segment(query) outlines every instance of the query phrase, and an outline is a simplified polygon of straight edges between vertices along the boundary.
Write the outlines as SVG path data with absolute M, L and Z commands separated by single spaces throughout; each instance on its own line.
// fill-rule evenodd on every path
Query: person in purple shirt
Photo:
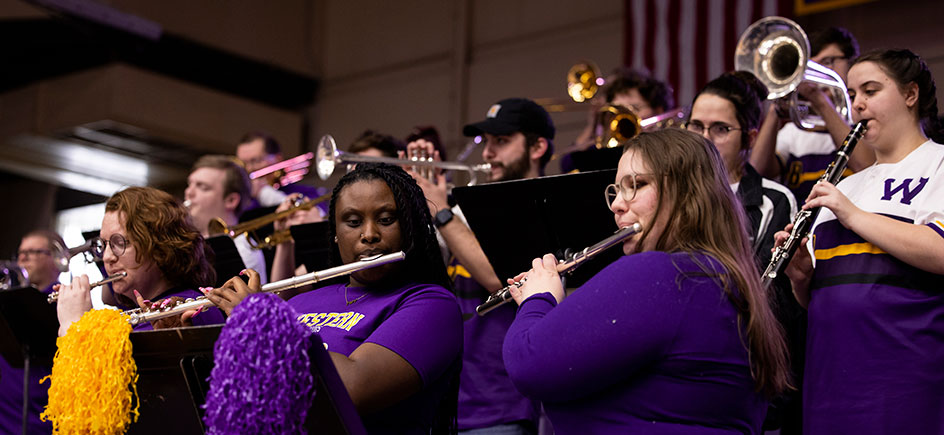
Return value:
M 557 434 L 612 433 L 678 434 L 760 433 L 769 398 L 789 387 L 787 356 L 781 331 L 768 303 L 748 242 L 744 214 L 728 184 L 724 166 L 716 148 L 705 138 L 677 128 L 641 134 L 625 146 L 614 184 L 607 187 L 606 198 L 619 228 L 639 223 L 644 230 L 622 243 L 624 256 L 603 270 L 565 299 L 553 254 L 533 260 L 533 269 L 514 278 L 522 287 L 512 287 L 512 295 L 519 306 L 517 316 L 504 339 L 503 356 L 509 374 L 520 392 L 542 402 Z
M 370 433 L 443 433 L 455 431 L 456 406 L 463 342 L 461 313 L 455 297 L 449 289 L 450 284 L 434 233 L 424 195 L 413 179 L 402 168 L 384 164 L 362 163 L 343 177 L 333 191 L 329 213 L 333 263 L 349 264 L 367 257 L 399 251 L 406 252 L 406 260 L 353 273 L 346 282 L 328 285 L 294 297 L 287 302 L 299 313 L 298 320 L 307 325 L 321 337 L 354 404 Z M 248 269 L 248 285 L 237 277 L 209 293 L 210 300 L 229 311 L 249 293 L 261 291 L 257 273 Z
M 47 230 L 34 230 L 22 237 L 17 254 L 17 265 L 26 271 L 29 284 L 47 295 L 52 292 L 54 284 L 58 283 L 60 272 L 54 258 L 55 244 L 66 246 L 62 238 L 57 233 Z M 13 368 L 4 358 L 0 357 L 0 434 L 13 433 L 20 433 L 23 427 L 24 383 L 24 369 Z M 29 374 L 28 409 L 25 428 L 27 433 L 52 433 L 52 423 L 40 421 L 39 416 L 48 401 L 49 383 L 42 385 L 38 381 L 50 373 L 51 368 L 39 366 L 32 362 Z
M 854 121 L 867 120 L 867 129 L 858 146 L 874 151 L 877 163 L 840 181 L 837 186 L 823 181 L 814 186 L 802 209 L 821 207 L 807 247 L 798 249 L 786 271 L 798 302 L 809 310 L 803 405 L 803 433 L 808 434 L 856 433 L 861 434 L 917 433 L 944 434 L 944 247 L 944 131 L 938 117 L 936 85 L 925 61 L 907 49 L 870 52 L 855 60 L 847 75 Z M 785 230 L 776 234 L 778 245 L 789 236 Z
M 124 309 L 135 307 L 148 307 L 173 297 L 185 299 L 202 295 L 194 289 L 204 286 L 211 286 L 215 281 L 215 272 L 207 259 L 211 250 L 192 223 L 188 211 L 168 193 L 150 187 L 130 187 L 115 194 L 107 201 L 100 236 L 107 243 L 103 258 L 107 276 L 126 271 L 127 276 L 111 283 L 110 289 L 102 289 L 104 303 Z M 61 284 L 57 310 L 60 323 L 60 335 L 65 335 L 70 325 L 92 308 L 88 276 L 82 275 L 73 278 L 72 284 Z M 217 324 L 225 321 L 219 309 L 212 308 L 204 313 L 188 312 L 177 318 L 136 325 L 134 330 L 144 330 L 177 326 Z

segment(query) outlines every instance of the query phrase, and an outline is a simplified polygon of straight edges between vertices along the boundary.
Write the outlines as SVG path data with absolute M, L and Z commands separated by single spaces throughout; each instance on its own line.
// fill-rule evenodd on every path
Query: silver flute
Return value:
M 109 276 L 99 281 L 90 284 L 90 289 L 107 284 L 127 276 L 126 272 L 123 271 Z M 59 296 L 59 291 L 54 291 L 49 294 L 47 298 L 47 302 L 51 304 L 57 301 Z
M 767 288 L 786 267 L 798 248 L 802 239 L 808 236 L 822 207 L 817 207 L 810 209 L 798 211 L 794 218 L 791 233 L 784 243 L 776 247 L 771 259 L 762 276 L 762 283 Z M 829 165 L 817 182 L 826 181 L 834 185 L 840 180 L 841 176 L 856 145 L 866 132 L 868 119 L 864 119 L 856 123 L 837 151 L 835 159 Z
M 622 242 L 632 236 L 641 231 L 641 226 L 638 222 L 626 227 L 622 228 L 602 241 L 597 243 L 578 252 L 565 261 L 561 260 L 557 266 L 558 273 L 569 273 L 588 260 L 605 250 Z M 490 295 L 484 303 L 476 307 L 476 312 L 479 316 L 483 316 L 489 312 L 513 300 L 511 293 L 512 287 L 521 287 L 526 279 L 522 280 L 501 289 Z
M 394 253 L 369 257 L 348 264 L 309 273 L 266 284 L 261 287 L 261 292 L 278 292 L 296 288 L 356 272 L 362 270 L 380 266 L 395 262 L 405 260 L 405 254 L 402 250 Z M 185 312 L 203 307 L 209 307 L 215 305 L 210 300 L 204 296 L 196 298 L 189 298 L 177 304 L 159 308 L 149 311 L 145 311 L 140 308 L 130 310 L 123 312 L 128 316 L 128 322 L 132 325 L 159 320 L 165 318 L 180 315 Z

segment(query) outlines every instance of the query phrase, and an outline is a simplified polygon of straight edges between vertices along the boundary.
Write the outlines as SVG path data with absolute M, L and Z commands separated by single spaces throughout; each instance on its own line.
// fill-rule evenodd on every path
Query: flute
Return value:
M 637 222 L 628 227 L 622 228 L 612 235 L 600 242 L 584 249 L 574 254 L 571 258 L 566 261 L 560 261 L 557 266 L 558 273 L 569 273 L 588 260 L 603 251 L 622 242 L 637 233 L 641 231 L 641 225 Z M 479 316 L 483 316 L 489 312 L 512 300 L 511 290 L 512 286 L 517 287 L 521 287 L 525 279 L 505 287 L 490 295 L 484 303 L 476 307 L 476 311 Z
M 107 284 L 127 276 L 127 272 L 122 271 L 115 274 L 109 276 L 105 278 L 100 281 L 90 284 L 90 289 Z M 54 291 L 49 294 L 47 298 L 47 302 L 51 304 L 57 301 L 59 296 L 59 291 Z
M 821 207 L 817 207 L 812 209 L 800 210 L 795 216 L 791 233 L 784 243 L 776 248 L 769 263 L 762 276 L 762 281 L 765 288 L 773 282 L 787 265 L 799 246 L 801 240 L 809 235 Z M 856 123 L 839 148 L 835 159 L 830 164 L 817 182 L 826 181 L 834 185 L 839 181 L 854 148 L 866 132 L 868 119 L 864 119 Z
M 261 292 L 277 292 L 292 289 L 366 269 L 404 260 L 406 255 L 402 250 L 394 253 L 369 257 L 348 264 L 313 272 L 262 285 Z M 153 321 L 182 314 L 187 311 L 215 305 L 205 297 L 189 298 L 175 305 L 161 308 L 150 311 L 144 311 L 140 308 L 123 312 L 128 316 L 128 322 L 132 325 Z

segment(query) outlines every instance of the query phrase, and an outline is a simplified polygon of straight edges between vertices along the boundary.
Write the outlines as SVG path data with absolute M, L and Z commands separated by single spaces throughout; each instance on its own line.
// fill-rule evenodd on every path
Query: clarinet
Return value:
M 798 211 L 794 218 L 792 231 L 784 243 L 776 248 L 769 263 L 762 276 L 762 280 L 765 287 L 769 286 L 784 269 L 799 246 L 801 240 L 809 235 L 821 207 Z M 817 182 L 826 181 L 832 184 L 837 183 L 846 167 L 851 154 L 859 140 L 863 137 L 867 130 L 867 118 L 856 123 L 839 148 L 835 159 L 830 164 Z

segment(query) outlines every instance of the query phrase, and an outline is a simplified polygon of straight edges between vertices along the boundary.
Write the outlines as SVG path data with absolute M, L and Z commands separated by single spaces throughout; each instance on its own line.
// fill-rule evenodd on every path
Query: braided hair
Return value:
M 400 167 L 382 163 L 359 163 L 354 170 L 343 176 L 333 190 L 329 208 L 329 239 L 331 244 L 332 262 L 338 265 L 342 264 L 336 238 L 336 204 L 341 192 L 347 187 L 359 181 L 381 180 L 388 186 L 393 194 L 397 208 L 398 221 L 400 228 L 402 250 L 406 253 L 405 268 L 406 276 L 413 282 L 436 284 L 448 289 L 452 288 L 432 225 L 428 206 L 425 201 L 425 195 L 412 177 Z

